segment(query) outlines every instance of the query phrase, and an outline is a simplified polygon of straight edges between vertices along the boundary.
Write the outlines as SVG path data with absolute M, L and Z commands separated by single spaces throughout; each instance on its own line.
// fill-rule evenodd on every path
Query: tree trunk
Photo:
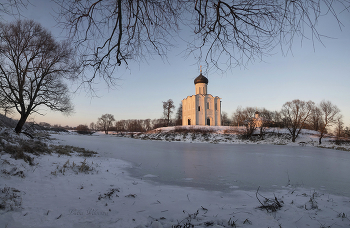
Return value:
M 296 133 L 296 129 L 293 129 L 292 132 L 291 136 L 292 134 L 292 142 L 296 142 L 295 141 L 297 137 Z
M 18 134 L 21 133 L 22 128 L 24 125 L 28 116 L 26 115 L 21 115 L 21 117 L 17 124 L 15 128 L 15 132 Z
M 319 141 L 319 145 L 321 145 L 322 141 L 321 141 L 324 135 L 324 130 L 321 130 L 320 133 Z

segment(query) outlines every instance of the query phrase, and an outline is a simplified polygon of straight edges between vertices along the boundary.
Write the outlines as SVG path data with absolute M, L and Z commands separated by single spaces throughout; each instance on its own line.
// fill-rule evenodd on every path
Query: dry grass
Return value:
M 71 156 L 71 154 L 77 153 L 80 156 L 87 157 L 91 157 L 97 154 L 97 152 L 92 151 L 77 147 L 66 145 L 52 145 L 51 144 L 50 149 L 53 153 L 58 153 L 56 154 Z
M 24 153 L 24 151 L 22 147 L 20 146 L 13 145 L 7 144 L 9 145 L 4 145 L 2 148 L 6 153 L 11 154 L 11 157 L 17 160 L 20 159 L 24 160 L 26 162 L 30 165 L 34 165 L 34 158 Z
M 245 132 L 244 129 L 236 127 L 231 127 L 228 129 L 224 130 L 224 134 L 237 134 L 235 135 L 243 134 Z
M 29 155 L 41 156 L 39 155 L 46 154 L 57 153 L 57 154 L 69 156 L 72 154 L 78 154 L 78 156 L 91 157 L 98 153 L 82 148 L 70 146 L 54 145 L 49 145 L 41 140 L 35 139 L 24 139 L 13 134 L 8 131 L 3 131 L 0 135 L 0 150 L 12 155 L 11 156 L 12 158 L 16 159 L 21 159 L 31 165 L 34 165 L 34 157 Z
M 57 166 L 56 170 L 51 172 L 51 174 L 57 176 L 58 174 L 62 174 L 65 175 L 67 171 L 73 171 L 75 174 L 82 173 L 88 174 L 89 172 L 94 171 L 93 164 L 92 162 L 91 165 L 86 162 L 86 158 L 84 161 L 80 162 L 80 165 L 75 163 L 74 161 L 72 162 L 69 161 L 69 159 L 61 166 Z
M 270 199 L 263 196 L 259 193 L 259 191 L 260 185 L 258 189 L 257 188 L 256 197 L 257 199 L 261 205 L 261 206 L 257 207 L 262 210 L 266 210 L 268 212 L 275 212 L 281 208 L 283 204 L 283 201 L 279 201 L 276 197 Z M 264 199 L 262 202 L 259 198 L 259 197 Z
M 108 199 L 112 199 L 110 198 L 114 196 L 114 193 L 119 192 L 120 192 L 119 188 L 114 188 L 112 189 L 111 189 L 106 193 L 103 195 L 100 194 L 98 198 L 98 200 L 104 199 L 108 197 Z M 115 197 L 119 197 L 118 194 L 115 194 Z
M 207 133 L 211 133 L 215 132 L 215 130 L 210 128 L 206 128 L 192 127 L 188 127 L 176 126 L 173 131 L 175 133 L 199 133 L 203 134 Z
M 2 188 L 4 189 L 0 189 L 0 212 L 1 210 L 8 211 L 12 211 L 18 209 L 20 209 L 22 204 L 22 200 L 20 195 L 20 191 L 14 188 L 6 187 Z

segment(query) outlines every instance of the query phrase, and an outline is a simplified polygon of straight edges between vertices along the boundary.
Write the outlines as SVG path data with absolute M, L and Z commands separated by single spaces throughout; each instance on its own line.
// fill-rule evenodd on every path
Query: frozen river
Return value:
M 249 190 L 256 190 L 260 185 L 262 190 L 268 190 L 279 189 L 290 181 L 291 185 L 320 190 L 350 197 L 350 153 L 348 152 L 310 147 L 266 145 L 190 143 L 141 140 L 102 135 L 98 136 L 64 135 L 53 135 L 53 137 L 62 140 L 64 144 L 82 147 L 98 152 L 100 156 L 121 159 L 132 163 L 134 167 L 128 170 L 133 177 L 152 180 L 159 184 L 166 184 L 191 187 L 197 187 L 212 190 L 226 191 L 234 189 Z

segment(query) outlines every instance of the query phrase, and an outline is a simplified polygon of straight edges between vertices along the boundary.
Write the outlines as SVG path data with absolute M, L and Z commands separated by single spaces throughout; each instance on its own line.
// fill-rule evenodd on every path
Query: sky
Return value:
M 319 21 L 318 32 L 332 38 L 323 37 L 322 43 L 297 38 L 294 42 L 292 52 L 285 55 L 277 48 L 268 56 L 262 60 L 258 60 L 245 66 L 237 67 L 224 73 L 217 71 L 210 71 L 204 74 L 209 80 L 208 87 L 208 92 L 214 96 L 219 96 L 222 100 L 222 112 L 226 112 L 231 117 L 238 106 L 247 107 L 265 108 L 272 111 L 280 110 L 284 103 L 296 99 L 314 101 L 316 104 L 323 100 L 328 100 L 337 105 L 344 117 L 345 126 L 350 127 L 350 88 L 350 12 L 344 12 L 338 15 L 344 26 L 340 29 L 334 18 L 328 16 Z M 199 74 L 200 64 L 192 57 L 186 57 L 183 53 L 185 47 L 184 43 L 179 42 L 177 47 L 170 51 L 167 60 L 156 56 L 146 62 L 137 63 L 129 62 L 129 69 L 120 69 L 114 74 L 118 79 L 116 88 L 110 88 L 102 81 L 97 81 L 95 87 L 97 97 L 93 97 L 83 89 L 72 94 L 72 102 L 75 108 L 74 113 L 68 116 L 43 109 L 39 110 L 46 115 L 31 115 L 29 119 L 31 121 L 74 126 L 96 122 L 99 116 L 107 113 L 113 114 L 116 120 L 129 119 L 153 119 L 162 117 L 162 102 L 172 98 L 177 109 L 182 99 L 195 94 L 194 80 Z M 40 0 L 30 0 L 31 4 L 22 13 L 25 17 L 39 22 L 59 38 L 61 30 L 55 27 L 56 23 L 53 17 L 55 6 L 50 1 Z M 70 85 L 71 91 L 75 91 L 76 85 Z M 6 20 L 12 20 L 8 16 Z M 15 114 L 13 118 L 19 118 Z

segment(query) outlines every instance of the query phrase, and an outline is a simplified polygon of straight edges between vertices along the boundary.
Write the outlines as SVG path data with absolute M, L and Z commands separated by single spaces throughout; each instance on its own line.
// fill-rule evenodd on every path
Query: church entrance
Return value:
M 208 118 L 207 121 L 207 125 L 210 126 L 210 118 Z
M 188 119 L 188 125 L 191 125 L 191 119 Z

